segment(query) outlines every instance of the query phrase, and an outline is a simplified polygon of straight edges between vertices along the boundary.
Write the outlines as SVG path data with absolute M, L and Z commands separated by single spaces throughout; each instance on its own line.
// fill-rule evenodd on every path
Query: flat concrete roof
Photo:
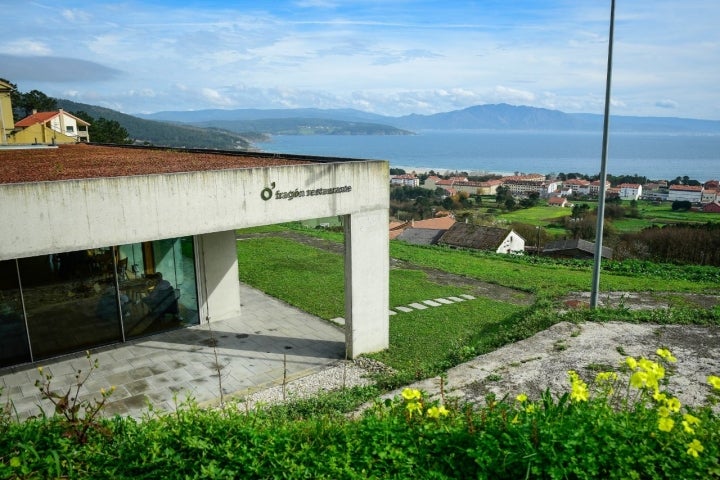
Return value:
M 90 144 L 67 144 L 53 147 L 27 146 L 27 148 L 0 148 L 0 184 L 66 180 L 201 171 L 324 163 L 358 161 L 362 159 L 349 159 L 252 152 L 241 152 L 137 146 L 117 146 Z

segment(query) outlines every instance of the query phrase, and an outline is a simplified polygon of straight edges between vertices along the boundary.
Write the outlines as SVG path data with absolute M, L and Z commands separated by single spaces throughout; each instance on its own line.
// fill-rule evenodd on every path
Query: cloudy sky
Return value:
M 389 115 L 437 113 L 485 103 L 506 103 L 550 108 L 570 112 L 603 113 L 610 0 L 416 0 L 346 0 L 164 1 L 0 1 L 3 23 L 0 33 L 0 76 L 18 85 L 19 91 L 41 90 L 48 95 L 103 106 L 130 113 L 217 108 L 353 108 Z M 720 2 L 716 0 L 617 0 L 612 114 L 690 117 L 720 120 Z

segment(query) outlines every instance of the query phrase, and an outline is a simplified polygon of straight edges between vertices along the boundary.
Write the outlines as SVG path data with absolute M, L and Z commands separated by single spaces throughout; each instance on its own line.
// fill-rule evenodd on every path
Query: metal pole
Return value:
M 607 174 L 606 169 L 609 131 L 609 114 L 611 94 L 612 61 L 614 30 L 615 0 L 611 0 L 610 26 L 609 33 L 608 53 L 605 102 L 604 115 L 603 134 L 598 209 L 593 270 L 590 304 L 591 308 L 596 308 L 598 302 L 602 249 L 604 216 L 606 185 L 606 180 Z

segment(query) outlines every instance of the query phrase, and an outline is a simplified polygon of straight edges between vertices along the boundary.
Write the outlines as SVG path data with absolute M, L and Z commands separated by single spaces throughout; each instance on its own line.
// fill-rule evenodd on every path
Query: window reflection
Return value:
M 0 261 L 0 367 L 30 361 L 30 353 L 23 313 L 15 259 L 7 261 Z
M 0 262 L 0 367 L 37 360 L 199 323 L 193 237 L 157 241 L 53 254 Z

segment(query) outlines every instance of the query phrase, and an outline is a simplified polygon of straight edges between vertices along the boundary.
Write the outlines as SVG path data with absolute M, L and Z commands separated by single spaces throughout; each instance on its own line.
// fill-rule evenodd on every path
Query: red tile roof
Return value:
M 39 112 L 26 117 L 15 123 L 15 127 L 28 127 L 39 123 L 43 123 L 50 120 L 55 117 L 59 115 L 58 110 L 53 112 Z
M 120 146 L 104 146 L 84 144 L 75 144 L 56 147 L 18 149 L 14 148 L 0 148 L 0 183 L 13 183 L 140 175 L 196 171 L 306 164 L 322 162 L 320 158 L 284 155 L 197 150 Z M 342 161 L 348 159 L 336 159 Z
M 701 186 L 679 185 L 672 185 L 668 188 L 671 190 L 682 191 L 698 191 L 696 192 L 702 191 L 703 187 Z

